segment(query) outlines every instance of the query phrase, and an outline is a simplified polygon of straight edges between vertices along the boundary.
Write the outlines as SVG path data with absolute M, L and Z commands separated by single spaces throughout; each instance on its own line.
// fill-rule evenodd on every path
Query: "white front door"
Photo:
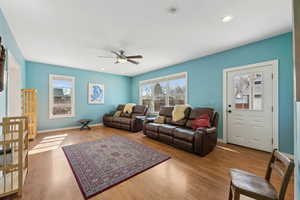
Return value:
M 9 53 L 8 56 L 8 116 L 20 116 L 21 114 L 21 80 L 20 67 L 13 56 Z
M 227 72 L 227 106 L 226 110 L 227 114 L 227 139 L 229 143 L 240 145 L 256 149 L 271 152 L 273 147 L 273 125 L 274 121 L 273 116 L 274 105 L 273 100 L 273 64 L 265 65 L 231 71 Z

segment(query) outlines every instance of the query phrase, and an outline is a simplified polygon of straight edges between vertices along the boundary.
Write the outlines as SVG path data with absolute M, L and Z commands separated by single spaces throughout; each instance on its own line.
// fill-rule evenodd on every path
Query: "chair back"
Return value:
M 294 168 L 294 161 L 278 151 L 277 149 L 274 149 L 270 160 L 268 166 L 265 178 L 269 183 L 270 181 L 273 170 L 279 174 L 282 178 L 281 187 L 280 186 L 279 196 L 279 200 L 284 200 L 285 195 L 286 193 L 287 187 L 291 178 Z

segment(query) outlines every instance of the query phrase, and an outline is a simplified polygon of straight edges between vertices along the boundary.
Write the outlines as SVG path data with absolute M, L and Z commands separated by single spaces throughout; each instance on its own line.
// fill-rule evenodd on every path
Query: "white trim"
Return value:
M 71 76 L 59 75 L 53 74 L 49 74 L 49 109 L 49 119 L 66 118 L 71 118 L 75 117 L 75 77 Z M 70 80 L 72 81 L 72 100 L 71 98 L 72 104 L 72 110 L 70 115 L 58 115 L 56 116 L 52 115 L 53 99 L 53 93 L 52 80 L 55 78 L 60 78 Z
M 297 20 L 295 15 L 296 9 L 296 4 L 299 5 L 299 1 L 294 0 L 293 3 L 292 7 L 293 13 L 293 57 L 294 64 L 293 69 L 294 78 L 293 76 L 294 92 L 294 153 L 295 157 L 294 162 L 295 162 L 294 179 L 294 199 L 298 199 L 300 194 L 298 194 L 299 189 L 298 188 L 299 184 L 299 180 L 298 180 L 300 175 L 299 170 L 300 169 L 299 162 L 299 157 L 300 157 L 299 153 L 299 149 L 300 147 L 298 146 L 300 137 L 299 132 L 300 134 L 300 123 L 299 125 L 300 117 L 300 107 L 299 103 L 300 104 L 299 100 L 297 103 L 297 92 L 296 87 L 297 87 L 296 83 L 297 77 L 296 72 L 296 68 L 300 66 L 297 66 L 296 61 L 296 36 L 295 31 L 298 35 L 299 33 L 299 28 L 296 30 L 296 20 L 300 21 L 298 16 Z M 298 7 L 297 11 L 298 13 L 299 9 Z
M 179 73 L 173 74 L 165 76 L 155 78 L 151 79 L 144 80 L 139 82 L 139 104 L 142 105 L 141 90 L 141 86 L 146 84 L 153 83 L 161 81 L 165 81 L 175 79 L 178 77 L 179 78 L 185 76 L 185 83 L 186 87 L 185 96 L 185 104 L 188 104 L 188 92 L 189 88 L 188 83 L 188 73 L 186 72 L 181 72 Z
M 77 129 L 81 127 L 82 126 L 71 126 L 73 127 L 69 127 L 54 129 L 50 129 L 42 130 L 38 131 L 38 134 L 46 133 L 51 132 L 62 131 L 66 130 Z M 90 127 L 103 126 L 103 123 L 96 123 L 98 124 L 93 124 L 89 125 Z
M 294 159 L 294 155 L 292 154 L 281 152 L 279 152 L 291 159 Z
M 273 60 L 271 61 L 261 62 L 259 63 L 242 66 L 238 67 L 234 67 L 226 69 L 223 70 L 223 139 L 224 143 L 227 143 L 227 112 L 226 114 L 227 106 L 227 77 L 227 73 L 229 72 L 247 69 L 252 68 L 267 66 L 272 65 L 273 69 L 274 78 L 273 79 L 273 109 L 274 107 L 273 114 L 273 148 L 277 148 L 277 150 L 279 145 L 278 120 L 278 60 Z
M 139 85 L 153 83 L 153 82 L 157 82 L 167 80 L 174 79 L 172 78 L 176 79 L 177 77 L 186 76 L 187 78 L 187 72 L 179 72 L 181 73 L 172 74 L 168 75 L 155 78 L 151 79 L 144 80 L 139 82 Z
M 217 141 L 217 142 L 221 143 L 225 143 L 223 139 L 218 138 Z
M 7 115 L 10 116 L 17 116 L 21 115 L 22 111 L 21 110 L 22 105 L 21 104 L 21 92 L 22 86 L 21 73 L 21 69 L 20 65 L 10 51 L 8 49 L 7 64 L 8 65 L 7 72 Z

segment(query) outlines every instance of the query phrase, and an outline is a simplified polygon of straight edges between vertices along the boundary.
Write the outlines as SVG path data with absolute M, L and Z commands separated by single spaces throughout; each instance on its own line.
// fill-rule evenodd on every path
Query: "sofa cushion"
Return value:
M 122 117 L 113 117 L 112 121 L 114 122 L 118 122 L 119 123 L 120 122 L 120 118 Z
M 133 119 L 129 118 L 120 117 L 119 122 L 123 124 L 131 124 L 132 120 Z
M 194 150 L 193 143 L 189 142 L 179 139 L 173 138 L 173 146 L 176 146 L 174 147 L 178 148 L 191 152 L 195 151 Z
M 213 119 L 214 109 L 210 108 L 195 108 L 193 109 L 192 109 L 188 118 L 186 125 L 186 127 L 192 129 L 192 120 L 194 120 L 200 116 L 204 114 L 208 114 L 211 120 Z
M 173 136 L 171 136 L 163 134 L 159 134 L 158 140 L 164 143 L 168 144 L 172 144 L 173 142 Z
M 166 124 L 161 124 L 159 127 L 159 133 L 160 133 L 173 136 L 173 132 L 176 128 L 177 127 L 172 125 Z
M 159 114 L 160 116 L 164 116 L 172 118 L 172 114 L 174 107 L 162 107 L 160 110 Z
M 145 107 L 147 106 L 140 105 L 136 105 L 135 107 L 134 105 L 133 112 L 133 113 L 138 114 L 145 114 L 147 108 Z
M 129 122 L 127 121 L 132 119 L 131 118 L 119 117 L 113 117 L 112 121 L 114 122 L 126 124 Z
M 103 117 L 103 121 L 108 122 L 112 122 L 113 116 L 107 115 Z
M 176 128 L 173 133 L 174 134 L 174 138 L 177 138 L 185 141 L 192 142 L 193 142 L 194 138 L 195 131 L 188 129 L 180 128 Z
M 155 123 L 147 123 L 145 126 L 146 130 L 150 130 L 156 132 L 158 132 L 158 128 L 162 125 L 161 124 Z
M 146 135 L 150 137 L 150 138 L 157 139 L 158 139 L 159 135 L 158 132 L 149 130 L 147 130 L 146 133 Z

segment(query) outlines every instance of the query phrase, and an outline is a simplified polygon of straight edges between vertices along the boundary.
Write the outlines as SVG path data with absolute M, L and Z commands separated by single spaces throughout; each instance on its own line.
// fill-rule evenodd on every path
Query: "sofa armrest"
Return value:
M 131 116 L 132 119 L 134 119 L 138 116 L 145 116 L 143 114 L 139 114 L 133 113 Z
M 213 128 L 200 128 L 196 130 L 194 142 L 194 152 L 200 155 L 200 156 L 204 156 L 213 150 L 217 143 L 217 128 L 215 127 L 211 127 Z
M 155 121 L 156 117 L 145 117 L 144 124 L 151 123 Z
M 213 127 L 209 128 L 199 128 L 195 131 L 197 131 L 197 133 L 204 134 L 211 134 L 216 132 L 217 128 L 216 127 Z

